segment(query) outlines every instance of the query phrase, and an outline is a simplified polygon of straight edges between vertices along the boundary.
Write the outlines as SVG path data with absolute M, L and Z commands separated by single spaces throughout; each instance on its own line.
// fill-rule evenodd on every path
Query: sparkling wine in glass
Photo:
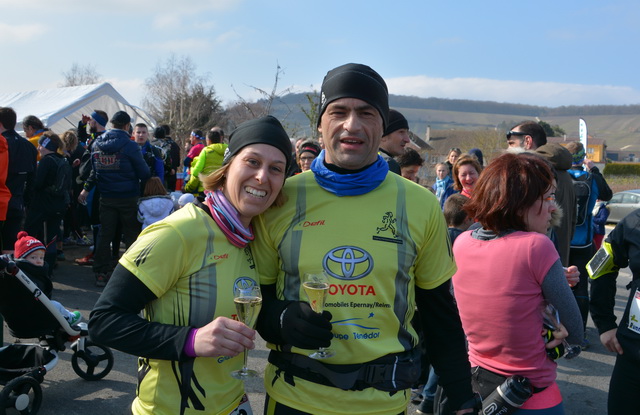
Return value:
M 329 281 L 325 272 L 321 272 L 317 273 L 307 273 L 304 278 L 303 285 L 304 290 L 308 298 L 311 309 L 315 312 L 320 314 L 323 311 L 326 295 L 329 289 Z M 320 347 L 320 348 L 312 353 L 308 356 L 315 359 L 322 359 L 331 357 L 335 355 L 335 351 L 329 348 Z
M 234 287 L 234 302 L 238 319 L 249 327 L 254 329 L 262 303 L 262 297 L 259 285 L 254 285 L 249 287 Z M 244 353 L 244 361 L 243 368 L 232 372 L 231 376 L 237 379 L 244 380 L 248 378 L 257 376 L 257 372 L 247 368 L 248 352 L 245 348 Z

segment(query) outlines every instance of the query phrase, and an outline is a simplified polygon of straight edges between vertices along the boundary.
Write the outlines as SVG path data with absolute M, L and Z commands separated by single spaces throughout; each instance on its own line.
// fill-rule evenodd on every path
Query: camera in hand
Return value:
M 512 414 L 522 406 L 533 394 L 533 390 L 529 380 L 526 377 L 515 375 L 508 378 L 501 384 L 486 398 L 482 401 L 482 414 L 487 415 L 505 415 Z

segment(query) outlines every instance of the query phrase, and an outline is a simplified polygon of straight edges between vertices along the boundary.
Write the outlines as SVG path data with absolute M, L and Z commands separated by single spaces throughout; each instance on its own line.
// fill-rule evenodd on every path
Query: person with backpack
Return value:
M 70 203 L 72 170 L 70 166 L 64 157 L 58 153 L 58 149 L 64 149 L 64 145 L 59 136 L 50 131 L 45 131 L 38 142 L 38 148 L 41 158 L 37 168 L 33 188 L 33 193 L 30 206 L 28 210 L 24 228 L 27 233 L 42 241 L 46 247 L 45 260 L 49 268 L 49 275 L 51 275 L 55 265 L 57 252 L 55 243 L 59 232 L 61 221 Z
M 179 190 L 177 186 L 177 174 L 179 170 L 181 161 L 181 153 L 180 146 L 170 137 L 171 129 L 169 125 L 163 124 L 158 128 L 162 128 L 164 133 L 164 138 L 158 138 L 158 141 L 165 145 L 165 142 L 169 144 L 170 151 L 171 169 L 169 174 L 165 174 L 165 180 L 167 188 L 170 192 L 175 190 Z M 161 145 L 151 142 L 155 145 Z
M 576 201 L 576 226 L 573 238 L 571 242 L 569 263 L 578 267 L 580 274 L 580 282 L 572 288 L 575 297 L 581 312 L 584 328 L 586 328 L 589 310 L 589 298 L 588 275 L 585 266 L 595 253 L 593 242 L 594 229 L 593 228 L 592 213 L 597 199 L 608 202 L 612 197 L 613 193 L 606 181 L 593 161 L 587 158 L 584 146 L 579 142 L 569 142 L 566 146 L 572 156 L 572 166 L 569 172 L 573 179 L 573 184 Z M 585 338 L 582 345 L 583 349 L 589 347 L 589 341 Z
M 151 145 L 159 149 L 162 157 L 164 168 L 164 184 L 166 189 L 170 191 L 175 190 L 175 180 L 176 170 L 179 165 L 179 154 L 177 160 L 177 165 L 175 165 L 173 155 L 173 146 L 178 147 L 178 155 L 179 153 L 179 146 L 168 137 L 166 137 L 165 129 L 162 126 L 154 128 L 153 133 L 153 139 L 150 141 Z

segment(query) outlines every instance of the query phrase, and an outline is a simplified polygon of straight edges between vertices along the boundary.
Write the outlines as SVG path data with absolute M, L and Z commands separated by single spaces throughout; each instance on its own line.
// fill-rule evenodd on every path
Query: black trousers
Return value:
M 580 273 L 580 279 L 578 284 L 572 288 L 577 303 L 580 311 L 583 322 L 583 328 L 586 328 L 589 310 L 589 278 L 586 269 L 586 264 L 588 263 L 595 253 L 593 244 L 583 248 L 577 248 L 571 247 L 570 252 L 569 265 L 576 265 Z
M 640 363 L 636 360 L 628 358 L 625 354 L 617 356 L 610 382 L 608 398 L 608 414 L 640 414 L 640 402 L 637 397 L 640 396 Z

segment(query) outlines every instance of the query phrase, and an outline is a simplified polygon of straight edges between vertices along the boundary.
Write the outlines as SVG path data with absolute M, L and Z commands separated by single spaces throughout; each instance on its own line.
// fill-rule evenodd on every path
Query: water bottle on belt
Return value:
M 482 401 L 482 415 L 505 415 L 512 414 L 522 406 L 533 394 L 533 389 L 528 378 L 521 376 L 515 375 L 508 378 L 501 384 L 486 398 Z

